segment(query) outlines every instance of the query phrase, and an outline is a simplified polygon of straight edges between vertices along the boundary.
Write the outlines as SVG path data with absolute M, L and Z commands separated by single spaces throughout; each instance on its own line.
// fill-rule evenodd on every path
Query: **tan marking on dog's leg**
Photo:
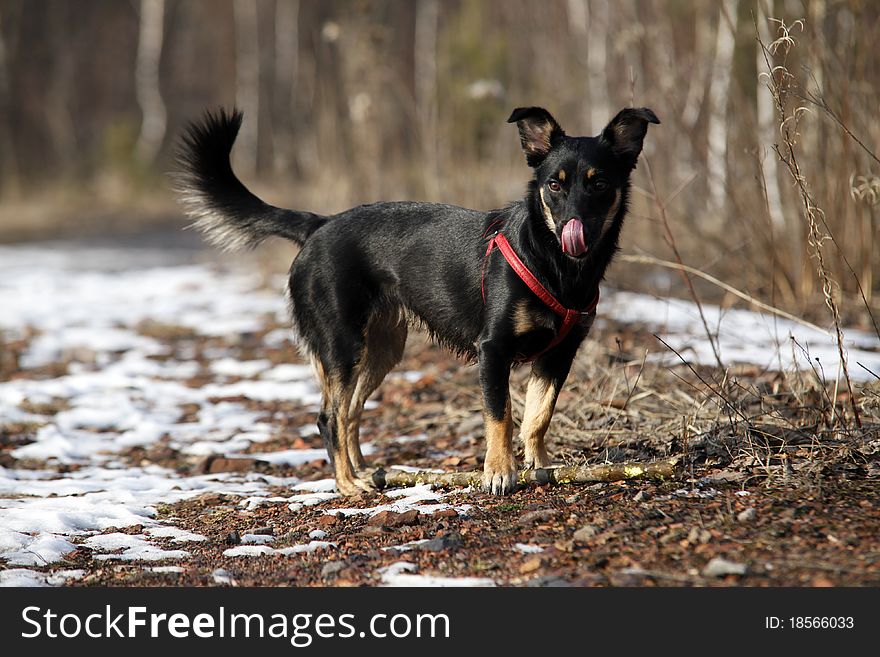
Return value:
M 552 212 L 546 203 L 544 196 L 543 187 L 539 189 L 539 195 L 542 208 L 546 224 L 547 224 L 551 231 L 555 233 L 556 228 L 556 224 L 553 218 Z
M 366 470 L 367 464 L 361 449 L 359 432 L 364 403 L 382 382 L 387 374 L 401 359 L 406 342 L 407 332 L 405 320 L 398 312 L 392 315 L 379 315 L 372 320 L 365 334 L 365 346 L 357 367 L 357 380 L 348 410 L 348 454 L 354 468 L 359 472 Z
M 351 462 L 356 471 L 366 470 L 367 464 L 362 452 L 360 444 L 360 422 L 364 403 L 369 393 L 364 394 L 365 379 L 364 375 L 359 375 L 357 384 L 349 407 L 347 419 L 349 436 L 348 445 L 348 454 Z
M 330 397 L 328 384 L 323 366 L 318 358 L 312 355 L 309 358 L 317 381 L 321 389 L 323 398 L 327 399 Z
M 359 478 L 350 458 L 350 443 L 352 439 L 349 420 L 349 411 L 354 391 L 356 385 L 350 385 L 342 389 L 335 408 L 335 419 L 337 432 L 338 448 L 334 457 L 334 471 L 337 488 L 342 495 L 349 496 L 356 495 L 373 489 L 369 482 Z
M 513 424 L 512 420 L 510 396 L 508 395 L 503 419 L 499 420 L 485 415 L 485 425 L 487 448 L 484 466 L 483 484 L 487 491 L 496 494 L 505 494 L 511 492 L 517 483 L 517 474 L 516 463 L 512 443 Z
M 550 380 L 537 376 L 533 372 L 528 382 L 523 419 L 520 432 L 524 445 L 525 467 L 540 468 L 549 466 L 551 461 L 544 444 L 544 439 L 552 417 L 558 395 L 558 391 Z

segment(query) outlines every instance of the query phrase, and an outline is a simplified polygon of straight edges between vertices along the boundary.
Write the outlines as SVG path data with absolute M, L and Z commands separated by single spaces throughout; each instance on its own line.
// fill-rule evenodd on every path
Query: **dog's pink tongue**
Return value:
M 579 219 L 573 218 L 564 226 L 561 239 L 563 252 L 573 256 L 579 256 L 587 251 L 584 234 L 583 225 Z

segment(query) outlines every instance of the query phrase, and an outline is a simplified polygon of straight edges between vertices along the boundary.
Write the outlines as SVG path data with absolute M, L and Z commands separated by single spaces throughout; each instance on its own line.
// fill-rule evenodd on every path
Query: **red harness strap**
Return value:
M 549 308 L 563 319 L 562 324 L 553 340 L 544 349 L 525 360 L 533 360 L 561 342 L 583 315 L 591 314 L 596 310 L 600 295 L 598 285 L 592 301 L 586 309 L 582 310 L 569 309 L 562 305 L 540 282 L 522 261 L 516 253 L 504 235 L 499 232 L 494 235 L 489 242 L 484 259 L 481 282 L 481 287 L 484 305 L 486 300 L 485 291 L 485 275 L 486 263 L 491 252 L 496 246 L 512 269 L 537 297 Z

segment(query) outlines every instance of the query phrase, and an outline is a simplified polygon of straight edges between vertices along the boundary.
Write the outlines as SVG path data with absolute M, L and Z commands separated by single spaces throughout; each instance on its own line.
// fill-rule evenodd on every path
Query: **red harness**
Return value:
M 481 288 L 484 305 L 486 300 L 485 289 L 485 278 L 486 264 L 493 249 L 497 246 L 506 261 L 518 276 L 541 301 L 555 313 L 562 318 L 562 324 L 553 340 L 541 351 L 527 358 L 521 359 L 525 362 L 533 360 L 554 347 L 562 341 L 582 316 L 594 313 L 599 301 L 600 295 L 598 285 L 593 299 L 584 311 L 567 308 L 560 303 L 540 282 L 522 261 L 503 234 L 496 232 L 489 242 L 482 269 Z

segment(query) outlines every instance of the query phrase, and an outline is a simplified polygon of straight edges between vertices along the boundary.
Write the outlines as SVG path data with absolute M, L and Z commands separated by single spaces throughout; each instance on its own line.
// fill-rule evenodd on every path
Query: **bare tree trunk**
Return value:
M 55 162 L 59 171 L 69 170 L 71 166 L 76 166 L 79 155 L 76 146 L 76 130 L 70 108 L 70 102 L 73 88 L 76 83 L 76 71 L 74 61 L 68 54 L 71 45 L 70 18 L 64 8 L 60 8 L 56 11 L 49 11 L 46 20 L 47 38 L 50 48 L 52 65 L 45 81 L 45 122 L 55 156 Z
M 609 119 L 608 89 L 607 78 L 607 40 L 609 4 L 608 0 L 592 0 L 589 4 L 589 34 L 587 44 L 587 57 L 589 100 L 591 113 L 591 130 L 596 135 L 605 126 Z
M 777 159 L 772 151 L 772 144 L 776 143 L 775 111 L 771 94 L 761 73 L 766 71 L 765 53 L 760 43 L 756 43 L 756 50 L 758 78 L 757 90 L 758 148 L 762 162 L 763 182 L 766 192 L 768 211 L 774 231 L 785 231 L 785 222 L 782 206 L 782 201 L 779 184 Z M 756 18 L 759 40 L 768 45 L 771 41 L 767 22 L 769 17 L 764 6 Z
M 136 155 L 141 162 L 150 163 L 154 161 L 164 140 L 166 129 L 166 110 L 161 93 L 159 72 L 164 33 L 164 0 L 141 0 L 139 34 L 135 70 L 136 97 L 142 113 L 141 127 L 135 149 Z
M 243 173 L 252 175 L 256 170 L 258 158 L 259 112 L 260 107 L 259 62 L 257 7 L 255 0 L 233 0 L 236 40 L 236 105 L 244 111 L 245 119 L 237 141 L 236 152 L 239 166 Z
M 19 187 L 19 177 L 9 119 L 10 85 L 7 64 L 5 41 L 3 37 L 3 14 L 0 10 L 0 194 L 13 190 L 17 191 Z
M 736 27 L 738 0 L 724 0 L 720 8 L 716 44 L 717 50 L 709 90 L 710 110 L 707 129 L 708 145 L 707 174 L 709 220 L 712 224 L 719 227 L 723 224 L 728 170 L 727 164 L 728 126 L 727 114 L 731 84 Z
M 694 31 L 695 37 L 694 48 L 692 53 L 688 88 L 682 113 L 682 121 L 685 128 L 688 132 L 693 131 L 703 110 L 705 91 L 709 85 L 712 72 L 715 64 L 716 50 L 714 46 L 714 36 L 711 31 L 708 12 L 704 6 L 697 6 L 694 17 L 695 22 Z
M 573 49 L 575 56 L 585 71 L 589 72 L 586 50 L 583 46 L 588 40 L 589 23 L 588 18 L 589 9 L 587 0 L 567 0 L 566 7 L 567 23 L 569 31 L 575 41 Z M 583 105 L 583 121 L 592 128 L 592 116 L 589 101 Z M 589 82 L 588 78 L 585 82 L 585 90 L 589 97 Z
M 296 124 L 294 114 L 297 103 L 297 82 L 299 63 L 299 17 L 300 5 L 299 0 L 281 0 L 276 3 L 275 30 L 275 82 L 278 93 L 275 112 L 277 129 L 275 134 L 277 143 L 273 144 L 275 169 L 286 170 L 295 162 L 292 127 Z
M 437 200 L 440 195 L 440 182 L 437 124 L 437 64 L 436 60 L 439 11 L 439 0 L 418 0 L 416 7 L 414 45 L 414 62 L 416 105 L 421 143 L 423 178 L 425 192 L 429 200 Z

